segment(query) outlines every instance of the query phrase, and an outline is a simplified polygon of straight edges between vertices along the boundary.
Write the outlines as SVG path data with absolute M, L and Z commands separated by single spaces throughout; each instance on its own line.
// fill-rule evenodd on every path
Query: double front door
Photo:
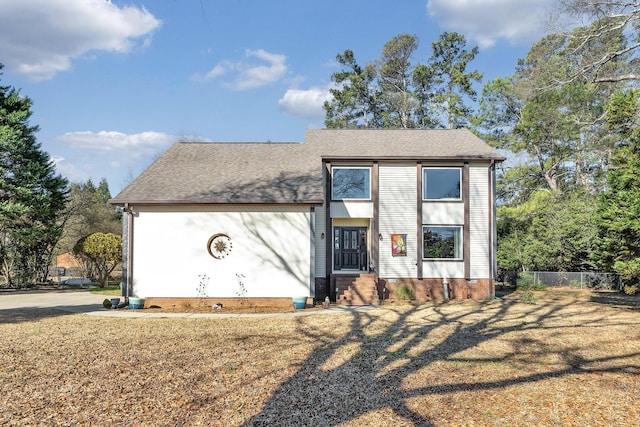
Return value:
M 334 265 L 334 270 L 368 270 L 367 241 L 367 227 L 335 227 L 333 239 Z

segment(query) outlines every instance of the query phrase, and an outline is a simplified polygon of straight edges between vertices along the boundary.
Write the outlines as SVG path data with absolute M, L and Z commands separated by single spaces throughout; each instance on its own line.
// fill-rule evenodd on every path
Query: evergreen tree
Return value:
M 432 82 L 435 83 L 435 90 L 431 101 L 444 116 L 444 120 L 439 123 L 439 127 L 448 128 L 460 128 L 468 125 L 472 110 L 471 106 L 467 103 L 467 98 L 475 102 L 477 94 L 472 83 L 481 81 L 483 74 L 476 70 L 468 72 L 467 67 L 478 53 L 478 46 L 474 47 L 470 50 L 466 49 L 466 40 L 464 36 L 455 32 L 451 33 L 442 33 L 438 40 L 432 43 L 433 53 L 429 61 L 430 72 L 429 77 L 433 76 Z
M 354 54 L 351 50 L 347 50 L 342 54 L 338 54 L 336 58 L 339 64 L 343 66 L 342 70 L 332 75 L 331 78 L 337 87 L 330 90 L 333 99 L 325 102 L 323 107 L 326 112 L 325 124 L 327 128 L 345 129 L 350 128 L 378 128 L 380 123 L 379 110 L 377 103 L 378 91 L 373 84 L 377 74 L 376 68 L 372 65 L 361 67 L 356 60 Z
M 23 286 L 45 280 L 53 253 L 62 231 L 61 219 L 65 206 L 67 194 L 67 181 L 55 173 L 54 166 L 48 154 L 42 150 L 35 137 L 38 127 L 29 125 L 32 102 L 10 86 L 0 86 L 0 261 L 4 280 L 11 286 Z
M 599 250 L 596 257 L 605 269 L 616 271 L 628 285 L 638 285 L 640 281 L 640 102 L 640 90 L 630 90 L 615 94 L 607 110 L 607 119 L 611 130 L 620 134 L 623 138 L 610 167 L 607 178 L 608 190 L 599 197 L 597 216 L 599 235 Z
M 424 128 L 461 127 L 468 124 L 472 109 L 469 102 L 475 99 L 476 93 L 472 86 L 474 82 L 480 81 L 482 74 L 476 71 L 469 72 L 465 69 L 478 53 L 477 46 L 467 51 L 465 38 L 457 33 L 444 33 L 433 46 L 434 51 L 428 65 L 413 62 L 413 56 L 419 47 L 416 35 L 398 34 L 385 44 L 380 57 L 363 67 L 357 63 L 353 52 L 349 50 L 336 57 L 343 69 L 330 77 L 337 87 L 330 90 L 333 99 L 324 103 L 326 128 Z
M 417 102 L 411 87 L 413 70 L 411 58 L 418 46 L 418 37 L 407 34 L 399 34 L 391 39 L 384 45 L 381 57 L 379 61 L 379 84 L 381 93 L 384 128 L 415 128 L 413 118 Z

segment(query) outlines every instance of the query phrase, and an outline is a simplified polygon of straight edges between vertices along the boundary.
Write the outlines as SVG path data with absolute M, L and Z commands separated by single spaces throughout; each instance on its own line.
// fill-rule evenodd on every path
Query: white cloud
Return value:
M 163 133 L 148 131 L 135 134 L 126 134 L 121 132 L 111 131 L 102 131 L 98 132 L 84 131 L 77 132 L 67 132 L 56 139 L 71 148 L 96 152 L 101 153 L 113 153 L 120 154 L 124 153 L 131 158 L 139 158 L 151 151 L 155 151 L 166 147 L 177 139 L 175 136 Z
M 60 145 L 57 153 L 51 156 L 58 172 L 73 182 L 83 182 L 90 178 L 96 183 L 102 178 L 106 178 L 112 190 L 119 191 L 120 187 L 129 183 L 134 175 L 140 172 L 148 165 L 150 160 L 154 159 L 170 145 L 179 139 L 186 140 L 185 138 L 159 132 L 148 131 L 135 134 L 130 134 L 114 131 L 102 131 L 98 132 L 84 131 L 65 133 L 55 139 Z M 192 135 L 189 140 L 198 138 Z
M 323 118 L 325 113 L 323 107 L 324 102 L 330 99 L 331 95 L 328 89 L 316 88 L 312 88 L 305 90 L 293 89 L 289 89 L 278 102 L 281 110 L 291 115 L 304 117 L 312 119 Z
M 118 6 L 107 0 L 1 0 L 0 5 L 0 45 L 1 59 L 8 70 L 21 74 L 33 80 L 42 80 L 51 79 L 58 72 L 71 68 L 71 60 L 94 50 L 112 51 L 121 53 L 128 52 L 138 45 L 145 46 L 149 44 L 153 32 L 161 26 L 161 22 L 145 9 L 132 6 Z
M 227 84 L 231 87 L 238 90 L 244 90 L 264 86 L 277 81 L 286 75 L 288 68 L 285 55 L 270 53 L 262 49 L 255 50 L 246 50 L 244 61 L 235 62 L 228 60 L 221 61 L 204 75 L 196 74 L 192 77 L 196 80 L 201 81 L 212 80 L 228 73 L 236 73 L 234 80 Z M 258 64 L 254 59 L 259 60 Z
M 526 42 L 537 40 L 545 33 L 548 8 L 553 5 L 554 0 L 429 0 L 427 4 L 427 12 L 439 22 L 441 26 L 447 29 L 461 33 L 481 47 L 490 47 L 499 39 L 505 39 L 511 43 Z

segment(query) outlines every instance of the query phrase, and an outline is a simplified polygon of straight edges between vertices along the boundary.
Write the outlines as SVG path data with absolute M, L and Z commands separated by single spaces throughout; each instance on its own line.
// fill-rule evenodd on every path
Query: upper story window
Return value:
M 460 168 L 425 167 L 423 170 L 423 198 L 426 200 L 461 200 L 461 189 L 462 173 Z
M 367 200 L 371 198 L 370 181 L 371 172 L 370 168 L 364 167 L 332 167 L 332 199 L 336 200 L 345 199 L 356 199 Z

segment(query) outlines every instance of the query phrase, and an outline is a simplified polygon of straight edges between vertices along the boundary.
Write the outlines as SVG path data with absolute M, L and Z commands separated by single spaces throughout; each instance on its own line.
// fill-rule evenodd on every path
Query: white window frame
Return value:
M 345 201 L 354 200 L 371 200 L 371 167 L 339 166 L 333 166 L 331 171 L 332 175 L 331 190 L 331 196 L 332 200 L 347 200 Z M 366 170 L 368 173 L 368 194 L 366 194 L 366 197 L 360 198 L 349 198 L 337 197 L 334 193 L 334 174 L 336 170 L 346 170 Z
M 423 200 L 428 201 L 458 201 L 462 200 L 462 168 L 458 167 L 437 167 L 429 166 L 427 167 L 423 167 L 422 177 L 423 181 Z M 428 191 L 428 184 L 427 173 L 431 170 L 454 170 L 458 171 L 459 176 L 459 180 L 458 197 L 452 198 L 428 198 L 427 189 Z
M 422 239 L 423 255 L 422 253 L 423 260 L 429 261 L 444 260 L 451 261 L 449 260 L 458 261 L 463 260 L 464 256 L 463 251 L 463 241 L 464 237 L 463 232 L 463 226 L 459 225 L 422 225 Z M 430 257 L 425 247 L 425 232 L 429 229 L 437 229 L 439 228 L 456 229 L 459 231 L 453 236 L 457 240 L 453 243 L 458 245 L 454 247 L 454 257 Z

